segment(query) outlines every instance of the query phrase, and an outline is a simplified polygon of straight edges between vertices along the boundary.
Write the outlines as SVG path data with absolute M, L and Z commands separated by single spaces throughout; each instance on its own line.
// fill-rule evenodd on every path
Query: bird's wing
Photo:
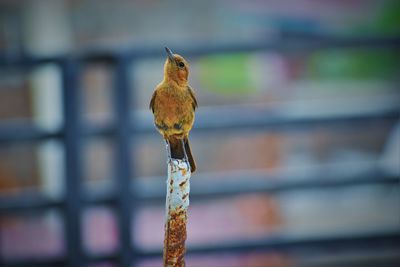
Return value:
M 198 106 L 198 105 L 197 101 L 196 96 L 193 90 L 189 85 L 188 87 L 189 93 L 192 99 L 193 103 L 193 109 L 195 110 Z
M 154 105 L 157 92 L 156 89 L 153 93 L 152 98 L 151 96 L 151 100 L 149 106 L 149 107 L 152 111 L 154 114 Z

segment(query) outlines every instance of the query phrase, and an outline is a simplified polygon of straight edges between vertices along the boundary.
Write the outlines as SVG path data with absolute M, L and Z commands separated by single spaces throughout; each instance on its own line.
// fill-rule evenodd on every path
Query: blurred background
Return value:
M 166 169 L 166 154 L 162 139 L 153 126 L 148 104 L 155 85 L 163 79 L 164 45 L 186 57 L 191 65 L 190 83 L 196 92 L 199 104 L 195 125 L 191 135 L 192 148 L 199 170 L 192 176 L 187 241 L 187 266 L 199 267 L 368 266 L 400 266 L 400 89 L 400 2 L 363 0 L 231 1 L 224 0 L 178 1 L 29 0 L 25 1 L 0 0 L 0 266 L 162 266 L 162 257 Z

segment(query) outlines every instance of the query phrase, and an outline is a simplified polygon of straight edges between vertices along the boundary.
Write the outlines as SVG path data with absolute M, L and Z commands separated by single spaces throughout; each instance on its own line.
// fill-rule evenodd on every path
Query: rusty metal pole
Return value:
M 188 165 L 185 161 L 178 159 L 174 159 L 168 162 L 168 173 L 167 186 L 166 207 L 165 229 L 164 250 L 164 256 L 163 267 L 185 267 L 185 262 L 184 258 L 185 254 L 185 243 L 187 235 L 186 229 L 187 217 L 187 211 L 189 204 L 190 181 L 191 173 Z

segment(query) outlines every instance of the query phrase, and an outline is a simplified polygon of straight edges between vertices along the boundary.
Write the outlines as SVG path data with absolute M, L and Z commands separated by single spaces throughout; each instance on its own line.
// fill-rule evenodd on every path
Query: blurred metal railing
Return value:
M 62 73 L 63 81 L 62 87 L 63 93 L 64 127 L 54 131 L 44 131 L 33 124 L 25 123 L 16 123 L 0 124 L 0 145 L 15 142 L 27 142 L 57 139 L 64 143 L 66 151 L 65 163 L 66 193 L 62 199 L 52 199 L 43 194 L 33 193 L 15 197 L 0 198 L 0 215 L 30 212 L 41 212 L 54 208 L 63 211 L 65 218 L 65 233 L 67 253 L 63 258 L 35 259 L 22 259 L 12 262 L 0 259 L 0 266 L 83 266 L 91 262 L 116 261 L 122 266 L 131 266 L 141 258 L 161 256 L 162 250 L 143 250 L 131 241 L 131 224 L 134 214 L 133 210 L 145 201 L 162 201 L 165 190 L 156 189 L 141 191 L 142 185 L 136 180 L 131 188 L 130 177 L 135 177 L 135 168 L 130 166 L 131 160 L 130 148 L 133 140 L 139 136 L 155 130 L 149 120 L 131 117 L 130 93 L 135 92 L 134 83 L 130 85 L 127 70 L 139 60 L 151 57 L 162 57 L 162 49 L 157 47 L 110 51 L 100 50 L 71 55 L 40 58 L 24 55 L 17 58 L 0 55 L 0 68 L 10 67 L 31 68 L 50 63 L 58 65 Z M 291 117 L 280 115 L 251 114 L 247 116 L 232 116 L 232 114 L 216 114 L 211 118 L 198 117 L 194 131 L 255 131 L 286 130 L 301 127 L 328 126 L 345 127 L 352 125 L 370 123 L 393 123 L 399 119 L 400 108 L 381 112 L 315 117 Z M 251 52 L 272 50 L 284 53 L 302 53 L 319 49 L 342 48 L 400 49 L 400 37 L 388 38 L 362 38 L 340 37 L 312 34 L 284 34 L 275 39 L 256 44 L 226 44 L 185 48 L 176 47 L 176 50 L 188 57 L 195 57 L 226 52 Z M 307 248 L 319 251 L 329 248 L 354 249 L 383 247 L 400 248 L 400 231 L 388 232 L 303 238 L 278 238 L 273 237 L 208 246 L 188 247 L 188 253 L 241 252 L 259 250 L 279 250 L 288 251 Z M 321 181 L 316 175 L 300 181 L 294 181 L 281 176 L 276 179 L 264 179 L 264 182 L 255 184 L 208 187 L 200 184 L 192 186 L 192 199 L 216 197 L 251 192 L 279 192 L 283 190 L 301 190 L 315 188 L 345 187 L 366 184 L 399 184 L 399 176 L 384 173 L 378 168 L 359 175 L 348 175 L 341 173 L 331 173 L 328 179 Z M 83 125 L 80 110 L 80 74 L 84 64 L 96 62 L 106 63 L 114 67 L 114 93 L 113 98 L 115 121 L 109 125 Z M 84 191 L 82 185 L 82 165 L 81 154 L 84 136 L 109 136 L 115 139 L 116 190 L 94 195 Z M 114 206 L 118 218 L 120 245 L 116 253 L 97 255 L 91 255 L 84 251 L 82 243 L 81 214 L 87 205 L 107 204 Z

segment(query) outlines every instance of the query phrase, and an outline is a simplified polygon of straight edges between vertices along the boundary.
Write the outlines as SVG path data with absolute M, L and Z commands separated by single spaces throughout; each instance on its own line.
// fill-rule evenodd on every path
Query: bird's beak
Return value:
M 172 51 L 167 47 L 165 47 L 165 49 L 167 53 L 168 58 L 172 61 L 174 61 L 174 57 Z

